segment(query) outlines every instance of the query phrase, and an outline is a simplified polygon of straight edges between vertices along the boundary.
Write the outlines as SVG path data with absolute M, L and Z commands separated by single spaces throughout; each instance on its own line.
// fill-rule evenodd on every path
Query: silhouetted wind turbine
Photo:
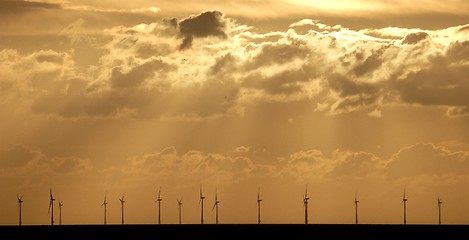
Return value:
M 17 198 L 19 207 L 19 226 L 23 225 L 22 224 L 22 208 L 23 198 L 23 194 L 20 198 L 17 194 Z
M 438 195 L 437 199 L 438 207 L 438 222 L 440 226 L 441 224 L 441 206 L 443 202 L 442 201 Z
M 49 206 L 48 213 L 51 212 L 51 225 L 54 225 L 54 210 L 53 206 L 54 204 L 52 203 L 56 200 L 53 197 L 52 191 L 50 188 L 50 202 Z
M 308 204 L 309 198 L 307 194 L 307 189 L 306 187 L 305 193 L 303 199 L 303 203 L 305 214 L 305 224 L 308 224 Z
M 358 223 L 358 205 L 359 201 L 357 197 L 357 193 L 355 193 L 355 197 L 354 201 L 355 207 L 355 221 L 357 225 Z
M 161 213 L 160 215 L 161 211 L 160 212 L 161 208 L 161 202 L 163 199 L 161 197 L 161 186 L 158 192 L 158 197 L 156 201 L 158 204 L 158 224 L 161 224 Z
M 101 206 L 104 206 L 104 223 L 106 226 L 107 222 L 107 203 L 108 205 L 107 198 L 107 193 L 105 193 L 105 196 L 103 202 Z
M 203 214 L 204 212 L 204 202 L 205 196 L 203 196 L 202 189 L 201 185 L 200 187 L 200 196 L 199 205 L 201 202 L 201 224 L 203 224 L 204 220 Z
M 180 200 L 178 198 L 177 200 L 178 204 L 179 220 L 179 224 L 183 223 L 182 222 L 182 196 Z
M 260 194 L 258 190 L 257 202 L 258 208 L 258 224 L 262 223 L 261 222 L 261 203 L 262 199 L 260 199 Z
M 119 198 L 119 199 L 121 203 L 121 221 L 123 225 L 124 223 L 124 207 L 125 199 L 124 201 L 125 194 L 124 192 L 122 198 Z
M 59 209 L 59 225 L 61 225 L 62 221 L 61 222 L 62 216 L 62 210 L 63 202 L 59 200 L 59 205 L 58 203 Z
M 406 197 L 406 191 L 404 190 L 403 198 L 402 200 L 403 204 L 404 216 L 403 214 L 404 220 L 404 226 L 406 223 L 406 204 L 408 200 Z
M 215 196 L 215 200 L 212 210 L 212 212 L 215 207 L 216 209 L 216 224 L 218 224 L 218 206 L 220 202 L 218 201 L 217 192 L 216 190 Z

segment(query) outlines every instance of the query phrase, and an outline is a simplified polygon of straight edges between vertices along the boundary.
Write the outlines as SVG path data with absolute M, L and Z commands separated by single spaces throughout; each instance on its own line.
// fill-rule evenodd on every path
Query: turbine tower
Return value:
M 178 206 L 179 220 L 179 224 L 183 223 L 182 222 L 182 196 L 180 200 L 178 199 L 177 198 Z
M 54 225 L 54 212 L 53 203 L 55 200 L 53 197 L 52 191 L 50 188 L 50 201 L 49 205 L 48 214 L 50 211 L 51 215 L 51 225 Z
M 258 224 L 262 223 L 261 222 L 261 203 L 262 199 L 260 199 L 260 194 L 258 190 L 257 200 L 258 210 Z
M 217 196 L 217 192 L 216 190 L 215 196 L 215 200 L 212 210 L 212 212 L 215 207 L 216 209 L 216 224 L 218 224 L 218 215 L 219 217 L 218 212 L 218 206 L 220 202 L 219 201 Z
M 440 226 L 441 224 L 441 206 L 443 202 L 442 201 L 438 195 L 437 201 L 438 205 L 438 222 Z
M 62 221 L 62 210 L 63 202 L 59 200 L 59 205 L 58 203 L 59 209 L 59 225 L 61 225 Z
M 158 197 L 156 201 L 158 204 L 158 224 L 161 224 L 161 202 L 163 199 L 161 197 L 161 186 L 158 192 Z
M 355 193 L 355 197 L 354 201 L 355 207 L 355 223 L 358 224 L 358 205 L 359 201 L 357 195 L 357 193 Z
M 108 224 L 107 223 L 107 203 L 108 205 L 107 198 L 107 193 L 105 193 L 105 196 L 103 202 L 101 206 L 104 206 L 104 225 Z
M 205 196 L 203 196 L 202 189 L 201 185 L 200 187 L 200 196 L 199 205 L 201 202 L 201 224 L 203 224 L 204 220 L 203 213 L 204 215 L 204 202 Z
M 404 216 L 403 214 L 404 220 L 403 218 L 404 222 L 404 225 L 406 225 L 406 220 L 407 222 L 406 215 L 406 206 L 408 199 L 406 197 L 406 193 L 404 189 L 403 199 L 402 200 L 403 206 L 403 210 Z
M 19 208 L 19 226 L 23 225 L 22 224 L 22 208 L 23 198 L 23 194 L 21 197 L 17 195 L 18 204 Z
M 305 224 L 308 224 L 308 204 L 309 198 L 307 194 L 307 189 L 306 187 L 305 193 L 303 199 L 303 203 L 305 214 Z
M 124 201 L 125 194 L 124 192 L 122 198 L 119 198 L 119 199 L 121 203 L 121 221 L 123 225 L 124 223 L 124 207 L 125 199 Z

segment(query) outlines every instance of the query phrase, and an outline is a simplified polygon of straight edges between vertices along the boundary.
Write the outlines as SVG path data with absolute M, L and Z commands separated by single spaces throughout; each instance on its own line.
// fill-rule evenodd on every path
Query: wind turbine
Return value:
M 23 198 L 23 194 L 21 197 L 17 195 L 17 197 L 19 208 L 19 226 L 23 225 L 22 224 L 22 208 Z
M 59 209 L 59 225 L 61 225 L 62 221 L 61 222 L 62 218 L 62 210 L 63 202 L 59 200 L 59 205 L 58 203 Z
M 404 216 L 403 214 L 404 218 L 404 225 L 406 225 L 406 206 L 408 199 L 406 197 L 406 193 L 404 189 L 403 199 L 402 200 L 403 204 Z
M 359 201 L 357 195 L 357 193 L 355 193 L 355 197 L 354 201 L 355 207 L 355 221 L 357 225 L 358 223 L 358 205 Z
M 124 223 L 124 207 L 125 199 L 124 201 L 125 193 L 123 193 L 122 198 L 119 198 L 119 199 L 121 203 L 121 221 L 123 225 Z
M 438 207 L 438 222 L 440 226 L 441 224 L 441 206 L 443 202 L 442 201 L 438 195 L 437 199 Z
M 158 204 L 158 224 L 161 224 L 161 213 L 160 215 L 161 211 L 160 213 L 161 207 L 161 202 L 163 199 L 161 197 L 161 186 L 158 192 L 158 197 L 156 201 Z
M 101 206 L 104 206 L 104 225 L 108 224 L 107 223 L 107 203 L 108 205 L 107 198 L 107 193 L 105 193 L 104 201 L 103 202 Z
M 53 197 L 52 191 L 50 188 L 50 201 L 49 206 L 48 213 L 51 212 L 51 225 L 54 225 L 54 212 L 53 203 L 55 200 Z
M 262 199 L 260 199 L 260 194 L 258 190 L 257 200 L 258 210 L 258 224 L 262 223 L 261 222 L 261 203 Z
M 307 189 L 306 187 L 305 193 L 303 199 L 303 204 L 305 212 L 305 224 L 308 224 L 308 205 L 309 197 L 307 195 Z
M 178 198 L 177 200 L 178 204 L 179 220 L 179 224 L 183 223 L 182 222 L 182 196 L 180 200 Z
M 215 207 L 216 209 L 216 224 L 218 224 L 218 206 L 220 202 L 218 199 L 217 195 L 217 191 L 216 190 L 215 196 L 215 200 L 212 210 L 212 212 Z
M 204 220 L 203 214 L 204 212 L 204 202 L 205 196 L 203 196 L 202 189 L 201 185 L 200 187 L 200 196 L 199 205 L 201 202 L 201 224 L 203 224 Z

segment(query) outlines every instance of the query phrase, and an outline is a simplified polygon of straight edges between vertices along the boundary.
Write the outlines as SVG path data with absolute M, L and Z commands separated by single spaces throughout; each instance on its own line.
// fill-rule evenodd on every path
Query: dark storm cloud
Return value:
M 427 33 L 423 32 L 418 32 L 414 33 L 411 33 L 407 34 L 403 40 L 403 43 L 406 44 L 415 44 L 428 38 L 430 38 L 430 37 Z
M 183 41 L 180 46 L 180 50 L 186 49 L 191 47 L 192 45 L 193 38 L 202 38 L 212 36 L 223 38 L 227 37 L 226 32 L 225 34 L 226 21 L 224 18 L 222 13 L 218 11 L 208 11 L 195 16 L 192 16 L 183 20 L 179 22 L 179 26 L 180 32 L 183 37 Z

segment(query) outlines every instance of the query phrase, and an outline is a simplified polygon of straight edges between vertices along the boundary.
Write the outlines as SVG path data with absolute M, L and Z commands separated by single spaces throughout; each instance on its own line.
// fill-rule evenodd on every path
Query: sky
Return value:
M 449 224 L 469 224 L 469 2 L 464 0 L 395 0 L 333 0 L 329 1 L 243 0 L 170 0 L 101 1 L 83 0 L 0 0 L 0 225 L 18 225 L 18 196 L 23 196 L 22 220 L 25 225 L 49 224 L 49 188 L 54 192 L 56 213 L 59 201 L 63 201 L 62 224 L 102 224 L 104 215 L 103 200 L 107 195 L 107 223 L 120 224 L 120 198 L 125 193 L 125 222 L 130 224 L 157 223 L 157 193 L 161 188 L 161 223 L 178 223 L 178 198 L 182 198 L 182 223 L 197 224 L 200 220 L 199 188 L 205 196 L 204 223 L 215 223 L 214 198 L 218 192 L 220 223 L 257 223 L 257 193 L 262 199 L 262 223 L 304 223 L 303 196 L 308 189 L 310 223 L 355 223 L 354 196 L 359 196 L 359 223 L 399 224 L 403 222 L 403 192 L 407 198 L 407 223 L 437 224 L 437 197 L 442 199 L 442 222 Z

